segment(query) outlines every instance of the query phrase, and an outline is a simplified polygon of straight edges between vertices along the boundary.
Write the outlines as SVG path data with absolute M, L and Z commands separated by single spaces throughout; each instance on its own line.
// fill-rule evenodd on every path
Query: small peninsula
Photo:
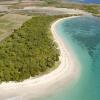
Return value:
M 0 81 L 21 81 L 25 79 L 39 75 L 43 73 L 51 68 L 56 66 L 56 62 L 58 62 L 60 53 L 58 49 L 57 50 L 57 45 L 54 41 L 52 37 L 52 35 L 48 27 L 50 27 L 50 23 L 54 21 L 56 19 L 60 17 L 58 16 L 53 16 L 55 17 L 49 16 L 36 16 L 38 17 L 34 17 L 26 22 L 19 28 L 14 30 L 14 31 L 11 36 L 1 42 L 0 45 Z

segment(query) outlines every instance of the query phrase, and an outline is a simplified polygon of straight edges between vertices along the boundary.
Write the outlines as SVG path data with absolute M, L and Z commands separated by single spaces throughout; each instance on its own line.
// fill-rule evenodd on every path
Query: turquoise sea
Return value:
M 63 40 L 65 44 L 69 44 L 73 50 L 73 51 L 76 55 L 77 59 L 78 59 L 82 66 L 81 67 L 81 72 L 80 77 L 77 83 L 72 85 L 68 88 L 69 87 L 65 87 L 61 90 L 55 93 L 44 98 L 42 99 L 45 100 L 100 100 L 100 17 L 86 16 L 82 16 L 84 17 L 79 17 L 70 19 L 66 19 L 60 22 L 56 25 L 56 30 L 58 34 Z

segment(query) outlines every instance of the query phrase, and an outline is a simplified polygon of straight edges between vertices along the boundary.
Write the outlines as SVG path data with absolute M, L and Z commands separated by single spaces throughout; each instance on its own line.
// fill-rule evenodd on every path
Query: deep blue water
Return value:
M 72 18 L 74 19 L 66 20 L 68 19 L 64 20 L 55 26 L 57 30 L 56 30 L 59 35 L 63 40 L 65 44 L 69 44 L 73 50 L 76 55 L 77 58 L 81 64 L 81 71 L 80 78 L 78 81 L 78 82 L 68 89 L 68 87 L 64 87 L 64 89 L 52 95 L 42 99 L 45 100 L 100 100 L 100 18 L 95 17 L 91 16 L 83 16 L 85 17 Z
M 100 0 L 65 0 L 63 1 L 73 2 L 86 3 L 93 3 L 100 4 Z

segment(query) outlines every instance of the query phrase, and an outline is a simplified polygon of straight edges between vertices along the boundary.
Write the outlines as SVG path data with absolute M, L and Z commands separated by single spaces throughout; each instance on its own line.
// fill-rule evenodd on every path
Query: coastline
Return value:
M 4 81 L 0 86 L 0 97 L 1 95 L 0 99 L 2 100 L 3 99 L 14 98 L 16 97 L 17 99 L 21 98 L 25 98 L 23 99 L 26 100 L 31 97 L 33 98 L 41 96 L 50 94 L 52 91 L 56 91 L 59 88 L 63 86 L 65 86 L 65 84 L 70 85 L 71 82 L 78 77 L 79 77 L 80 71 L 79 72 L 79 67 L 76 66 L 80 66 L 79 63 L 72 52 L 71 53 L 70 46 L 65 46 L 65 45 L 56 32 L 55 26 L 61 21 L 67 19 L 78 17 L 79 16 L 71 16 L 73 17 L 63 18 L 58 20 L 54 22 L 51 26 L 51 31 L 56 42 L 57 43 L 61 53 L 60 57 L 60 61 L 61 63 L 56 69 L 51 72 L 47 74 L 34 79 L 35 78 L 31 78 L 26 80 L 22 82 L 17 83 L 13 82 L 4 83 Z

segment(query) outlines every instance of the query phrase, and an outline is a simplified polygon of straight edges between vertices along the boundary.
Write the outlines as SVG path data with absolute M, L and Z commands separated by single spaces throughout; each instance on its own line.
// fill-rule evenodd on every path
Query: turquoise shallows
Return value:
M 81 67 L 81 71 L 80 78 L 76 84 L 70 86 L 70 88 L 66 87 L 58 92 L 55 93 L 47 97 L 44 97 L 43 100 L 100 100 L 100 18 L 95 17 L 91 16 L 82 16 L 84 17 L 79 17 L 70 19 L 66 19 L 60 22 L 56 25 L 56 30 L 58 34 L 63 40 L 66 46 L 66 44 L 69 44 L 71 46 L 72 50 L 76 55 L 77 60 L 78 59 L 82 66 Z

